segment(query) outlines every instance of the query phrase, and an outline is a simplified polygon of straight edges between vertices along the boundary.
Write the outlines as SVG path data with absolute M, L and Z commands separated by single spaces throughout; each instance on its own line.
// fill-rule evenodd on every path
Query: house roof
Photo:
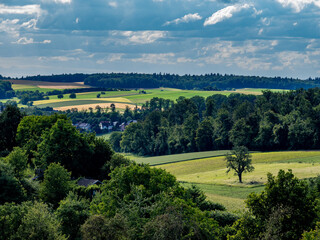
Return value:
M 91 185 L 98 184 L 102 184 L 102 182 L 98 180 L 94 179 L 91 179 L 84 178 L 80 179 L 77 183 L 78 185 L 87 187 Z

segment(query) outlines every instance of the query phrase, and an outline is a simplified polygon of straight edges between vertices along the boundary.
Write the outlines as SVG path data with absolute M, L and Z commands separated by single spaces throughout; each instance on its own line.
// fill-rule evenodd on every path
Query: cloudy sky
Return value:
M 83 72 L 87 73 L 98 72 L 160 72 L 184 74 L 221 73 L 272 76 L 283 76 L 303 78 L 320 76 L 320 0 L 206 0 L 0 0 L 0 74 L 7 76 L 22 76 L 38 74 L 50 74 Z

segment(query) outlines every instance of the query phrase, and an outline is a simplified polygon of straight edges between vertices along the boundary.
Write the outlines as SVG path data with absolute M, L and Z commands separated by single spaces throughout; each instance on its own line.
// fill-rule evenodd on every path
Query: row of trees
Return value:
M 174 74 L 147 74 L 127 73 L 129 74 L 121 73 L 104 73 L 100 74 L 96 74 L 90 75 L 84 80 L 85 84 L 100 87 L 131 88 L 148 88 L 169 87 L 183 89 L 221 89 L 244 88 L 269 88 L 286 89 L 309 88 L 317 86 L 320 84 L 319 79 L 310 79 L 302 81 L 298 79 L 274 77 L 243 76 L 214 74 L 196 75 L 184 75 L 182 76 Z
M 161 73 L 157 74 L 119 73 L 82 74 L 77 73 L 75 74 L 67 74 L 44 76 L 39 75 L 35 76 L 29 76 L 20 78 L 20 80 L 46 81 L 55 82 L 86 82 L 84 84 L 99 87 L 114 88 L 146 88 L 169 87 L 187 89 L 192 89 L 196 88 L 201 89 L 221 89 L 244 88 L 269 88 L 286 89 L 309 88 L 319 86 L 319 78 L 302 80 L 290 78 L 272 77 L 247 76 L 227 75 L 218 74 L 192 75 L 162 74 Z
M 231 94 L 230 96 L 214 95 L 207 98 L 196 96 L 189 99 L 180 97 L 176 103 L 170 103 L 166 108 L 164 104 L 165 100 L 156 98 L 151 100 L 144 108 L 144 113 L 140 122 L 129 125 L 123 133 L 114 133 L 110 138 L 115 151 L 123 151 L 143 155 L 158 155 L 220 149 L 229 149 L 235 146 L 245 146 L 251 150 L 263 150 L 312 149 L 319 149 L 320 145 L 320 88 L 313 89 L 279 92 L 264 91 L 262 96 L 249 96 L 238 94 Z

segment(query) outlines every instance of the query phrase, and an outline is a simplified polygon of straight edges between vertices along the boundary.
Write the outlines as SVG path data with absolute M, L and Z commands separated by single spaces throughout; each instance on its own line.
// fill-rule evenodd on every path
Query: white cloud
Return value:
M 15 42 L 13 42 L 13 43 L 25 45 L 27 44 L 31 44 L 35 42 L 34 41 L 33 38 L 27 39 L 29 38 L 23 37 L 19 39 Z
M 32 15 L 34 14 L 39 15 L 41 14 L 41 10 L 40 5 L 34 4 L 34 5 L 16 6 L 7 6 L 3 4 L 0 4 L 0 14 L 19 14 Z
M 114 1 L 112 1 L 108 3 L 110 7 L 117 8 L 118 7 L 118 3 Z
M 300 12 L 302 10 L 308 5 L 313 4 L 318 7 L 320 8 L 320 0 L 276 0 L 284 7 L 289 7 L 293 8 L 296 12 Z
M 51 42 L 51 40 L 46 40 L 39 42 L 34 42 L 34 39 L 33 38 L 29 38 L 29 39 L 25 37 L 23 37 L 21 38 L 16 41 L 11 43 L 24 45 L 31 44 L 36 44 L 34 43 L 43 44 L 50 44 Z
M 258 35 L 262 35 L 262 34 L 264 30 L 265 29 L 261 28 L 258 33 Z
M 152 43 L 158 40 L 159 39 L 164 38 L 167 34 L 167 32 L 163 31 L 113 31 L 112 34 L 114 36 L 121 36 L 125 37 L 131 42 L 137 44 L 147 44 Z
M 168 21 L 163 25 L 177 24 L 182 23 L 186 23 L 195 21 L 203 19 L 202 18 L 198 13 L 190 14 L 192 13 L 188 14 L 180 18 L 174 19 L 176 20 Z
M 20 20 L 19 19 L 15 19 L 9 20 L 11 19 L 7 19 L 0 22 L 0 32 L 5 32 L 15 37 L 18 37 L 19 35 L 19 31 L 18 33 L 19 26 L 18 24 Z
M 73 61 L 78 61 L 81 59 L 72 57 L 64 56 L 55 56 L 53 57 L 39 57 L 38 60 L 43 61 L 53 60 L 58 61 L 64 62 Z
M 246 9 L 251 7 L 251 5 L 247 4 L 238 4 L 230 6 L 229 6 L 220 10 L 216 12 L 210 17 L 205 20 L 204 25 L 205 26 L 209 25 L 213 25 L 220 22 L 224 20 L 232 17 L 234 13 L 240 12 L 242 9 Z
M 174 53 L 161 53 L 159 54 L 142 54 L 140 58 L 136 58 L 131 60 L 134 62 L 138 62 L 154 64 L 174 64 L 176 60 L 172 59 L 176 56 L 175 55 Z

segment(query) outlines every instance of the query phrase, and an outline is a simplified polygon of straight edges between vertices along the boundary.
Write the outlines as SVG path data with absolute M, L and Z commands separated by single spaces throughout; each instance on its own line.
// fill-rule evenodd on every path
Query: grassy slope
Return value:
M 226 150 L 221 150 L 219 151 L 214 151 L 200 152 L 188 153 L 182 154 L 168 155 L 153 157 L 136 158 L 135 161 L 139 163 L 144 163 L 149 164 L 152 166 L 166 164 L 170 163 L 186 161 L 191 160 L 207 158 L 212 157 L 222 156 L 228 153 L 230 151 Z
M 267 179 L 267 173 L 270 172 L 275 175 L 281 169 L 292 169 L 294 174 L 300 178 L 317 177 L 320 170 L 320 151 L 289 151 L 287 152 L 253 153 L 252 156 L 255 171 L 243 175 L 244 184 L 239 184 L 236 176 L 231 173 L 227 174 L 226 171 L 224 157 L 213 157 L 187 161 L 158 165 L 157 167 L 165 169 L 177 177 L 177 179 L 187 186 L 195 184 L 205 191 L 209 199 L 224 204 L 230 210 L 239 210 L 244 208 L 244 200 L 250 192 L 259 192 L 263 190 L 263 185 Z M 183 158 L 183 153 L 180 157 Z

